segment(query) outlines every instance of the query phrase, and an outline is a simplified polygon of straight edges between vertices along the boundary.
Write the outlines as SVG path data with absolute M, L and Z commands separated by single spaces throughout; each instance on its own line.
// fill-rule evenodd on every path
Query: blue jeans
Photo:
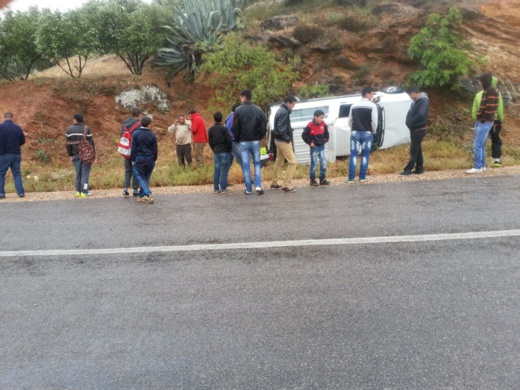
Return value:
M 488 122 L 482 123 L 478 120 L 475 124 L 475 136 L 473 148 L 474 150 L 474 168 L 479 169 L 486 167 L 485 160 L 486 156 L 485 145 L 488 135 L 490 131 L 493 126 L 494 122 Z
M 82 163 L 78 155 L 74 155 L 72 159 L 73 164 L 75 168 L 76 173 L 75 186 L 75 192 L 82 192 L 88 195 L 89 183 L 89 176 L 92 164 L 90 163 Z
M 213 176 L 214 184 L 214 190 L 218 191 L 219 189 L 223 191 L 227 189 L 227 180 L 228 174 L 231 155 L 230 153 L 218 153 L 214 155 L 214 178 Z
M 244 178 L 246 190 L 250 192 L 252 191 L 252 182 L 250 170 L 250 162 L 251 156 L 253 157 L 254 169 L 254 184 L 256 188 L 261 188 L 261 172 L 260 149 L 260 141 L 246 141 L 244 142 L 240 142 L 240 149 L 242 160 L 242 167 Z
M 16 191 L 19 196 L 25 195 L 25 192 L 23 186 L 21 174 L 21 155 L 17 154 L 6 154 L 1 156 L 0 157 L 0 196 L 5 196 L 5 177 L 8 170 L 10 168 L 14 179 L 14 183 Z
M 350 151 L 349 170 L 348 176 L 348 180 L 354 180 L 356 171 L 357 161 L 357 156 L 361 151 L 361 163 L 359 175 L 359 179 L 365 179 L 367 172 L 368 168 L 371 149 L 373 138 L 373 134 L 369 131 L 351 131 Z
M 315 180 L 316 176 L 316 168 L 318 157 L 320 162 L 320 179 L 325 178 L 325 175 L 327 166 L 327 162 L 325 154 L 325 145 L 321 145 L 319 146 L 311 147 L 310 150 L 311 163 L 310 166 L 310 178 Z
M 146 195 L 147 196 L 151 196 L 151 191 L 149 187 L 149 184 L 153 170 L 155 166 L 155 162 L 151 156 L 137 156 L 133 164 L 133 169 L 136 177 L 139 183 L 140 188 L 139 193 L 139 197 L 142 198 Z

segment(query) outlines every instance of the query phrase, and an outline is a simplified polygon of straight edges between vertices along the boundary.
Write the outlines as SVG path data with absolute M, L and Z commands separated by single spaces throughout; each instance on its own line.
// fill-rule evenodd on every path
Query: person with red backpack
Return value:
M 131 112 L 132 116 L 127 119 L 122 123 L 121 132 L 121 137 L 126 137 L 128 144 L 125 148 L 129 151 L 123 155 L 124 159 L 124 166 L 125 172 L 124 176 L 123 191 L 122 195 L 126 198 L 130 196 L 128 189 L 129 189 L 131 183 L 133 190 L 133 197 L 137 197 L 139 194 L 139 183 L 133 171 L 130 156 L 132 133 L 141 126 L 140 118 L 141 114 L 141 110 L 138 108 L 133 108 Z

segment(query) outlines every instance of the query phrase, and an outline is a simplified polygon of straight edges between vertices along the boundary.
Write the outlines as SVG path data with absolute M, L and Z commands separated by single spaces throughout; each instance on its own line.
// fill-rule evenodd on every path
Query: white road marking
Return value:
M 280 248 L 289 247 L 318 246 L 345 245 L 372 244 L 397 243 L 407 243 L 431 241 L 456 240 L 463 240 L 489 238 L 516 237 L 520 236 L 520 230 L 506 230 L 502 231 L 494 231 L 440 234 L 371 237 L 324 239 L 317 239 L 282 241 L 252 242 L 236 243 L 210 244 L 139 247 L 115 248 L 85 249 L 59 250 L 32 250 L 10 251 L 0 251 L 0 257 L 58 256 L 99 255 L 124 254 L 174 252 L 207 251 L 246 249 Z

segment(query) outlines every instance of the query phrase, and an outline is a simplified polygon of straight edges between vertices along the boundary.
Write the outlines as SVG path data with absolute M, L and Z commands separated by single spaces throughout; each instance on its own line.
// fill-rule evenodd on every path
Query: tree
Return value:
M 28 78 L 33 67 L 38 64 L 42 65 L 44 62 L 42 56 L 37 50 L 36 39 L 38 24 L 40 19 L 41 13 L 37 7 L 31 7 L 28 11 L 24 12 L 19 11 L 15 12 L 9 10 L 5 13 L 0 25 L 0 54 L 1 72 L 3 77 L 9 79 L 13 79 L 17 77 Z
M 88 3 L 81 9 L 97 31 L 97 39 L 100 44 L 101 52 L 107 54 L 116 54 L 126 65 L 132 74 L 142 74 L 144 65 L 158 50 L 165 43 L 164 32 L 161 27 L 167 22 L 167 15 L 164 7 L 157 4 L 147 4 L 139 0 L 110 0 L 106 2 L 93 1 Z
M 467 75 L 473 63 L 466 51 L 470 46 L 466 43 L 456 34 L 456 30 L 462 23 L 462 18 L 458 9 L 453 6 L 449 10 L 445 18 L 436 13 L 430 15 L 427 22 L 426 26 L 420 30 L 418 34 L 411 39 L 408 51 L 410 58 L 418 60 L 423 67 L 411 76 L 412 80 L 422 87 L 438 87 L 449 86 L 453 89 L 459 89 L 459 77 Z
M 203 55 L 211 51 L 222 42 L 223 35 L 238 28 L 243 4 L 243 0 L 184 0 L 182 6 L 173 6 L 173 19 L 170 25 L 164 27 L 167 33 L 166 38 L 170 46 L 159 50 L 159 56 L 158 65 L 172 67 L 172 76 L 186 68 L 188 76 L 193 76 L 197 67 L 201 65 Z
M 291 63 L 283 63 L 264 45 L 251 45 L 237 34 L 229 34 L 224 39 L 221 50 L 205 54 L 203 58 L 204 62 L 200 69 L 201 73 L 208 76 L 210 85 L 215 89 L 215 97 L 212 102 L 219 108 L 224 110 L 232 102 L 237 100 L 238 92 L 242 89 L 251 89 L 254 93 L 254 100 L 257 105 L 264 106 L 275 100 L 282 100 L 287 94 L 293 83 L 299 75 L 296 69 L 300 59 L 297 57 L 293 58 Z
M 97 40 L 96 31 L 89 22 L 89 19 L 83 17 L 81 10 L 76 10 L 63 14 L 59 12 L 54 13 L 46 9 L 42 14 L 38 28 L 37 37 L 37 45 L 39 53 L 46 57 L 50 58 L 66 73 L 73 78 L 80 77 L 88 60 L 91 55 L 99 50 L 99 45 Z M 77 63 L 73 65 L 72 58 L 77 57 Z M 61 60 L 65 60 L 65 65 L 61 65 Z

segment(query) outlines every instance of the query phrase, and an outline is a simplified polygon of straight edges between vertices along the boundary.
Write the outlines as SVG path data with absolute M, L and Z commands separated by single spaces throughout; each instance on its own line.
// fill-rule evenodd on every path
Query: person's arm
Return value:
M 20 145 L 24 145 L 26 141 L 24 133 L 22 129 L 20 127 Z
M 157 161 L 158 157 L 158 144 L 156 135 L 153 133 L 152 132 L 153 136 L 153 145 L 152 143 L 153 159 L 155 161 Z
M 67 134 L 65 135 L 66 139 L 66 148 L 67 154 L 69 157 L 73 157 L 73 150 L 72 145 L 69 144 Z
M 212 151 L 214 151 L 215 143 L 214 129 L 215 128 L 211 127 L 208 132 L 208 142 L 210 147 Z
M 377 105 L 374 104 L 374 106 L 372 110 L 371 117 L 372 133 L 375 134 L 377 133 L 378 123 L 378 110 Z
M 241 121 L 240 116 L 236 110 L 234 117 L 233 123 L 232 130 L 235 140 L 236 144 L 240 142 L 240 131 Z
M 176 129 L 177 129 L 177 125 L 175 124 L 174 124 L 169 127 L 168 128 L 168 132 L 171 133 L 175 133 Z
M 327 143 L 329 139 L 329 136 L 328 127 L 326 123 L 324 123 L 324 130 L 325 128 L 324 135 L 325 143 Z
M 265 114 L 260 109 L 261 114 L 260 121 L 260 139 L 262 139 L 266 136 L 267 130 L 267 120 Z
M 353 105 L 350 110 L 349 116 L 347 122 L 348 125 L 352 132 L 354 129 L 352 128 L 353 124 L 353 110 L 351 110 L 355 107 Z
M 288 119 L 288 113 L 285 109 L 284 111 L 279 111 L 275 117 L 275 137 L 283 139 L 286 143 L 290 143 L 290 136 L 289 136 L 287 123 Z
M 303 131 L 302 134 L 302 138 L 306 144 L 310 145 L 312 142 L 312 140 L 310 136 L 310 130 L 309 126 L 306 126 Z
M 480 91 L 480 92 L 476 94 L 473 102 L 472 111 L 472 117 L 473 121 L 476 121 L 478 112 L 480 107 L 482 96 L 483 91 Z

